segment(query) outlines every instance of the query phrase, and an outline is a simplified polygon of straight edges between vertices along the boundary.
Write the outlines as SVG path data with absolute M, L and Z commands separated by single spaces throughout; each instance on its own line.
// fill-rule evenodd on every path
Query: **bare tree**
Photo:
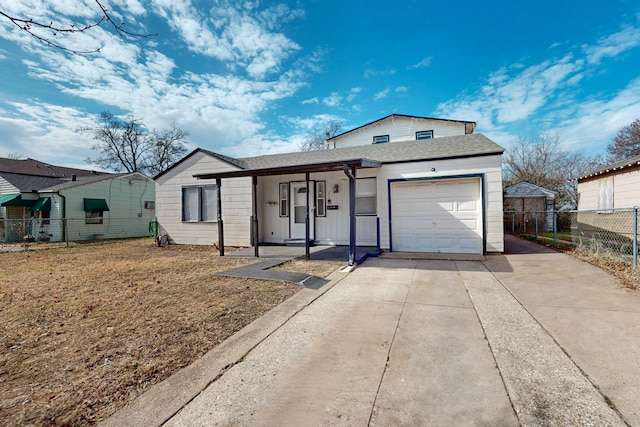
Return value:
M 505 185 L 509 185 L 524 181 L 558 192 L 557 202 L 559 207 L 577 208 L 578 199 L 577 184 L 577 177 L 598 167 L 603 162 L 601 157 L 587 157 L 579 152 L 566 151 L 561 148 L 560 137 L 543 134 L 538 140 L 534 141 L 521 137 L 511 148 L 507 149 L 503 157 L 503 176 Z
M 109 112 L 104 110 L 96 120 L 94 126 L 79 128 L 78 132 L 91 135 L 97 142 L 91 147 L 101 154 L 95 159 L 88 158 L 87 162 L 96 165 L 101 168 L 118 172 L 141 172 L 154 176 L 166 170 L 186 153 L 187 148 L 184 140 L 188 133 L 174 125 L 168 130 L 148 131 L 139 119 L 129 116 L 124 119 L 119 119 Z
M 640 155 L 640 117 L 630 124 L 620 129 L 612 141 L 607 147 L 607 151 L 610 161 L 615 162 L 631 157 Z
M 21 160 L 26 159 L 26 155 L 20 152 L 15 152 L 8 154 L 6 158 L 14 160 Z
M 46 45 L 69 52 L 76 54 L 82 54 L 97 53 L 101 49 L 86 50 L 68 47 L 59 42 L 55 37 L 84 32 L 107 23 L 118 35 L 123 36 L 145 38 L 156 36 L 158 34 L 142 33 L 134 32 L 125 28 L 125 22 L 116 22 L 106 6 L 99 0 L 94 0 L 98 8 L 96 19 L 92 22 L 78 25 L 74 24 L 57 24 L 51 21 L 47 22 L 38 21 L 28 17 L 23 17 L 13 16 L 1 10 L 0 11 L 0 17 L 4 18 L 8 20 L 22 31 L 27 33 Z
M 316 151 L 329 149 L 331 147 L 327 142 L 328 139 L 338 134 L 344 125 L 344 122 L 339 120 L 332 120 L 321 128 L 316 128 L 305 140 L 300 146 L 301 151 Z

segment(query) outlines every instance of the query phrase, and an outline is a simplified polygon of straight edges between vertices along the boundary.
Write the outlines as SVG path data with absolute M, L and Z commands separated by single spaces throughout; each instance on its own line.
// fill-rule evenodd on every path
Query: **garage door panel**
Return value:
M 397 183 L 392 186 L 392 228 L 393 250 L 402 251 L 457 253 L 482 253 L 482 220 L 480 179 L 452 180 L 423 182 Z

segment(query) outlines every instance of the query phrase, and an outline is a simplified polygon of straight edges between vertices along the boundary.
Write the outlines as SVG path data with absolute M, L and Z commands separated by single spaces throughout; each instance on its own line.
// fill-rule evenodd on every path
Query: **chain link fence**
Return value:
M 504 229 L 506 233 L 532 238 L 549 243 L 556 247 L 574 247 L 588 252 L 603 258 L 608 258 L 631 265 L 636 269 L 638 262 L 638 233 L 639 207 L 624 209 L 620 209 L 569 211 L 504 211 Z
M 0 219 L 0 251 L 9 251 L 52 247 L 69 246 L 69 242 L 90 241 L 148 236 L 152 227 L 147 219 L 138 217 L 130 218 L 101 218 L 87 218 L 45 219 L 35 218 L 13 219 Z

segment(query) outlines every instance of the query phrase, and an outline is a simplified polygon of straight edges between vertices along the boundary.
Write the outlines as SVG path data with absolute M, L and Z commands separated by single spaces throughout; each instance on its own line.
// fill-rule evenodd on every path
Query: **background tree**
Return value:
M 511 147 L 504 152 L 503 159 L 503 177 L 505 186 L 511 185 L 521 181 L 525 181 L 557 192 L 556 205 L 560 208 L 576 209 L 578 203 L 577 178 L 601 165 L 603 160 L 601 157 L 587 157 L 579 152 L 566 151 L 561 148 L 559 137 L 544 134 L 534 141 L 522 137 Z
M 322 128 L 315 128 L 300 146 L 301 151 L 312 151 L 325 150 L 330 148 L 330 146 L 327 142 L 328 139 L 338 134 L 344 125 L 344 122 L 339 120 L 332 120 Z
M 616 162 L 634 156 L 640 156 L 640 117 L 630 124 L 620 129 L 614 139 L 607 147 L 607 154 L 608 152 L 610 162 Z
M 103 169 L 119 172 L 141 172 L 150 176 L 154 176 L 164 171 L 186 154 L 187 150 L 185 139 L 188 133 L 174 125 L 168 130 L 148 131 L 141 120 L 128 115 L 124 120 L 117 117 L 105 110 L 96 118 L 94 126 L 79 128 L 78 132 L 88 134 L 96 141 L 91 148 L 101 153 L 98 157 L 93 159 L 90 158 L 86 161 Z
M 75 24 L 59 24 L 47 20 L 41 21 L 28 17 L 24 17 L 14 16 L 0 9 L 0 18 L 5 18 L 22 31 L 27 33 L 41 42 L 51 47 L 77 54 L 97 53 L 101 49 L 87 50 L 66 46 L 59 41 L 59 38 L 69 34 L 85 32 L 93 28 L 106 24 L 110 26 L 115 32 L 121 36 L 148 38 L 158 34 L 139 33 L 125 29 L 125 22 L 116 22 L 103 1 L 98 0 L 94 0 L 97 6 L 96 17 L 94 21 L 77 25 Z

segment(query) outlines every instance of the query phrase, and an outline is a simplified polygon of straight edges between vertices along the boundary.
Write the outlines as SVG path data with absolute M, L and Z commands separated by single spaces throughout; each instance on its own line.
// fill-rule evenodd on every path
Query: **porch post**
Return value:
M 216 181 L 217 191 L 217 211 L 218 233 L 219 255 L 224 257 L 224 236 L 222 215 L 221 196 L 221 179 L 217 177 Z
M 257 196 L 257 176 L 252 176 L 252 183 L 253 189 L 252 193 L 253 199 L 253 233 L 254 251 L 254 255 L 257 259 L 259 256 L 259 245 L 258 219 Z
M 349 179 L 349 202 L 350 230 L 349 256 L 348 265 L 353 266 L 355 262 L 356 248 L 356 223 L 355 210 L 356 196 L 355 198 L 356 190 L 356 168 L 352 167 L 350 171 L 347 163 L 343 164 L 343 170 Z
M 310 197 L 309 192 L 310 194 L 310 184 L 309 180 L 310 176 L 309 172 L 305 172 L 306 186 L 306 204 L 305 227 L 305 259 L 310 261 L 310 219 L 309 215 Z

